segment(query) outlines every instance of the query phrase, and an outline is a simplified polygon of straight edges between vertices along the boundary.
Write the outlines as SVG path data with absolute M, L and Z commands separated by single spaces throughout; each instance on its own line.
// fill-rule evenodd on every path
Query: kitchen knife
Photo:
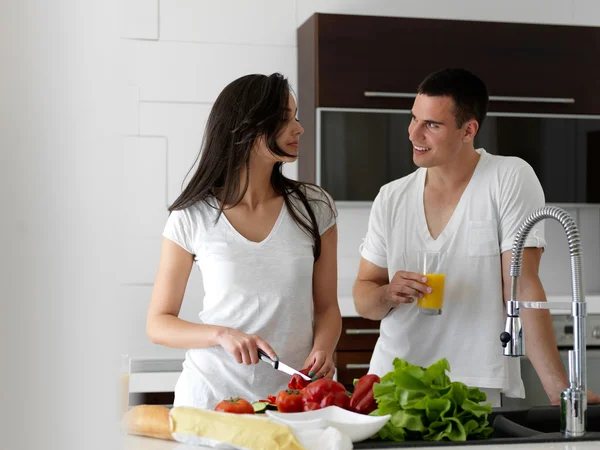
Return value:
M 302 373 L 279 361 L 276 361 L 270 358 L 265 352 L 258 348 L 259 359 L 271 365 L 275 369 L 283 372 L 289 375 L 293 375 L 296 374 L 301 376 L 304 380 L 311 381 L 311 378 L 306 375 Z

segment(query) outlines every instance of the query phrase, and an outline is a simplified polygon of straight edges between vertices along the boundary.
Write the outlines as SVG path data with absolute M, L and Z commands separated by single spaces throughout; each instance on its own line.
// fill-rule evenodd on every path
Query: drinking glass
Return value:
M 427 277 L 426 285 L 433 289 L 431 293 L 425 293 L 422 298 L 419 298 L 417 302 L 419 312 L 428 315 L 441 315 L 444 296 L 445 274 L 444 259 L 445 261 L 445 253 L 434 251 L 427 251 L 423 250 L 418 252 L 418 271 Z

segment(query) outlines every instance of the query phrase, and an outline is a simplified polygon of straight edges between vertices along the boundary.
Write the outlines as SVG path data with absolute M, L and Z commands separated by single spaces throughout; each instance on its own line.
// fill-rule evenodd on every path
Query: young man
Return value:
M 500 392 L 513 397 L 524 397 L 519 360 L 503 356 L 499 335 L 504 330 L 505 312 L 504 301 L 510 298 L 511 279 L 509 274 L 512 245 L 519 227 L 529 214 L 545 204 L 542 188 L 531 166 L 519 158 L 493 155 L 474 147 L 474 139 L 487 113 L 488 95 L 486 86 L 478 77 L 463 69 L 446 69 L 430 75 L 419 86 L 408 130 L 417 171 L 382 187 L 372 207 L 367 235 L 361 248 L 361 261 L 353 292 L 356 310 L 363 317 L 382 321 L 380 335 L 371 362 L 370 372 L 381 376 L 393 369 L 392 360 L 397 356 L 417 365 L 427 366 L 441 358 L 447 358 L 451 367 L 451 379 L 484 389 L 494 406 L 500 406 Z M 522 310 L 521 314 L 526 340 L 526 353 L 533 364 L 552 403 L 558 405 L 561 391 L 569 384 L 556 347 L 549 311 Z M 415 299 L 428 292 L 428 286 L 417 268 L 417 253 L 422 250 L 445 252 L 445 269 L 446 279 L 442 316 L 419 315 Z M 539 262 L 545 245 L 542 222 L 529 235 L 523 255 L 523 265 L 518 284 L 518 299 L 541 301 L 547 299 L 538 275 Z M 596 402 L 600 399 L 590 393 L 589 402 Z

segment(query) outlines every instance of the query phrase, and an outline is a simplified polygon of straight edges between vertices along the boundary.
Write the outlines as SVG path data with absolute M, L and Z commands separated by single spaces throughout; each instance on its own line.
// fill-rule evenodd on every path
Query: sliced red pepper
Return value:
M 274 406 L 276 406 L 276 396 L 269 395 L 268 397 L 267 395 L 267 399 L 263 399 L 257 401 L 261 402 L 268 403 Z
M 311 381 L 310 380 L 306 380 L 299 375 L 297 374 L 293 374 L 288 384 L 288 389 L 293 390 L 301 390 L 311 383 Z M 299 371 L 305 375 L 308 375 L 308 369 L 304 369 Z

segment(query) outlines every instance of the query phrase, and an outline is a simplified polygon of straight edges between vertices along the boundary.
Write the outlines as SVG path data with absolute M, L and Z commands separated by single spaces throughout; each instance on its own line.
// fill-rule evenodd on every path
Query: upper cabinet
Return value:
M 298 29 L 300 87 L 306 89 L 305 75 L 314 78 L 312 85 L 316 107 L 387 108 L 410 108 L 417 87 L 426 75 L 445 67 L 461 67 L 472 71 L 486 82 L 491 97 L 490 111 L 573 114 L 600 114 L 600 95 L 590 95 L 600 93 L 600 30 L 595 27 L 585 27 L 427 19 L 319 14 L 315 14 Z
M 600 199 L 594 176 L 586 169 L 600 152 L 600 56 L 600 28 L 566 26 L 322 14 L 315 14 L 298 29 L 299 117 L 305 130 L 301 143 L 299 163 L 299 180 L 319 183 L 338 201 L 372 201 L 383 184 L 415 171 L 407 129 L 417 86 L 429 74 L 447 67 L 466 68 L 482 78 L 487 85 L 490 96 L 488 116 L 475 142 L 491 153 L 521 157 L 531 164 L 542 184 L 548 203 L 598 203 Z

